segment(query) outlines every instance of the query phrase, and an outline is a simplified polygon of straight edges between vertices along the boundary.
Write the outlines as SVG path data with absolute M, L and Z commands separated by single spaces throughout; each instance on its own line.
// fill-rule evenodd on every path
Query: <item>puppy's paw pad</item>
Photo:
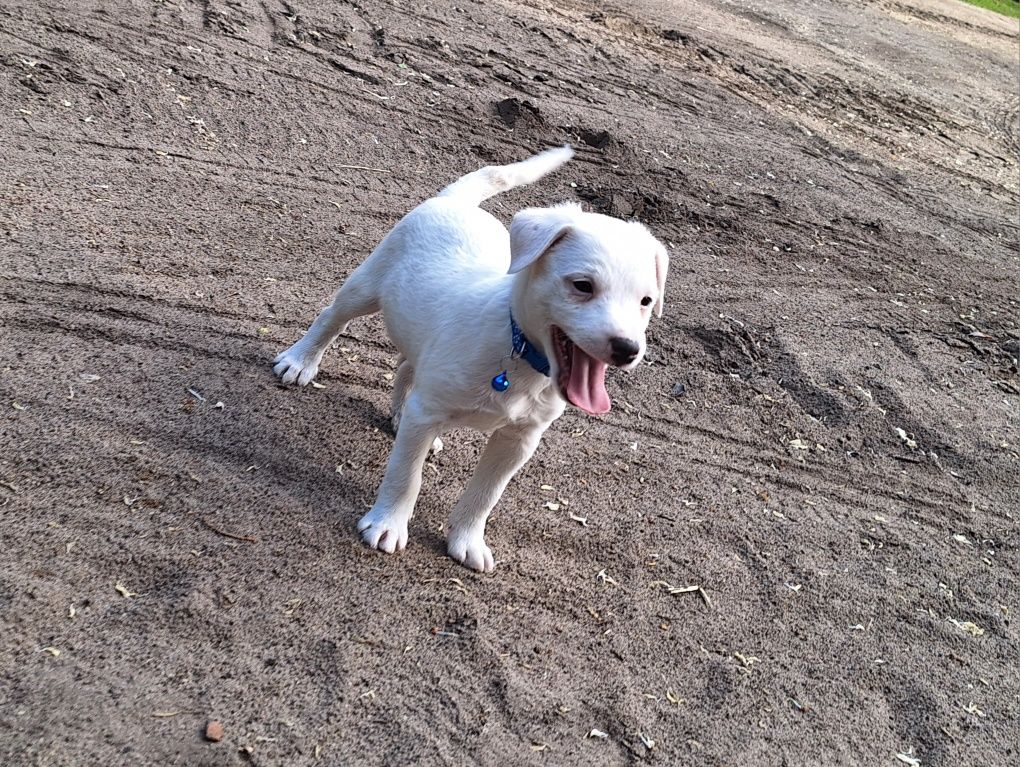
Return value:
M 315 376 L 318 372 L 321 356 L 310 353 L 303 353 L 298 347 L 292 347 L 276 357 L 274 361 L 274 372 L 284 384 L 296 383 L 301 386 L 307 385 Z
M 392 515 L 379 512 L 373 509 L 358 522 L 358 529 L 365 543 L 372 548 L 388 553 L 394 553 L 405 549 L 408 541 L 408 529 L 406 520 L 395 519 Z
M 495 565 L 494 558 L 491 551 L 480 534 L 476 536 L 453 536 L 448 543 L 448 556 L 469 568 L 481 572 L 493 572 Z

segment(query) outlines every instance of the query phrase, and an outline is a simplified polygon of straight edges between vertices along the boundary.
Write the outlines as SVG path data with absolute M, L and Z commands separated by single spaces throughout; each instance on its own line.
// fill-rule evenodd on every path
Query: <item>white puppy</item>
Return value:
M 275 372 L 286 383 L 306 384 L 314 378 L 325 350 L 353 318 L 382 310 L 389 336 L 402 355 L 393 390 L 395 442 L 374 507 L 357 524 L 364 540 L 372 547 L 391 553 L 406 548 L 410 520 L 420 488 L 422 467 L 432 444 L 446 428 L 469 427 L 492 433 L 477 468 L 451 515 L 447 551 L 454 559 L 477 571 L 492 571 L 495 560 L 483 537 L 487 518 L 514 473 L 531 457 L 545 429 L 562 413 L 567 401 L 591 415 L 609 412 L 611 402 L 603 382 L 608 364 L 630 370 L 641 361 L 645 348 L 645 329 L 653 312 L 661 315 L 668 260 L 664 247 L 640 224 L 584 212 L 576 204 L 522 210 L 514 216 L 509 230 L 478 205 L 497 193 L 534 181 L 571 159 L 570 147 L 551 149 L 514 165 L 484 168 L 466 175 L 406 215 L 345 282 L 302 339 L 275 359 Z

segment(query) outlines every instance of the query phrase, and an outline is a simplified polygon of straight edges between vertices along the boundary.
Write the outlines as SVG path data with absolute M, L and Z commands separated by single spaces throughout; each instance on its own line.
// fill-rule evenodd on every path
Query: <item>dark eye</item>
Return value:
M 585 280 L 576 280 L 571 283 L 575 289 L 582 293 L 589 294 L 593 293 L 593 285 L 591 281 Z
M 645 296 L 641 301 L 641 305 L 645 307 L 646 307 L 652 304 L 653 299 L 651 297 Z

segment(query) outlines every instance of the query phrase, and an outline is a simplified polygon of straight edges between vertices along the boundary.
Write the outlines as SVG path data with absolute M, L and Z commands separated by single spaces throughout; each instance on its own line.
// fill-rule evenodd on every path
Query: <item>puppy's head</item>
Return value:
M 567 401 L 592 415 L 608 412 L 611 404 L 603 379 L 608 365 L 632 370 L 641 360 L 646 350 L 645 330 L 653 313 L 661 317 L 668 260 L 665 248 L 639 222 L 627 222 L 597 214 L 583 212 L 578 205 L 568 204 L 551 208 L 522 210 L 510 224 L 511 254 L 510 273 L 521 273 L 517 307 L 523 324 L 546 351 L 551 363 L 550 375 Z

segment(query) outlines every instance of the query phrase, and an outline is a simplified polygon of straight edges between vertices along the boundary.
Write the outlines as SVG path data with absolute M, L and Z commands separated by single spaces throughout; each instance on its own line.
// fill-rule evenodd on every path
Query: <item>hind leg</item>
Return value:
M 405 402 L 413 386 L 414 371 L 409 362 L 401 355 L 395 376 L 391 402 L 391 422 L 394 435 L 398 433 Z M 442 439 L 437 436 L 434 440 L 431 447 L 432 452 L 440 452 L 444 446 Z
M 303 387 L 316 376 L 324 352 L 336 337 L 345 330 L 348 322 L 356 317 L 376 313 L 379 309 L 379 303 L 367 272 L 359 267 L 339 289 L 330 305 L 322 311 L 302 338 L 274 359 L 274 373 L 286 384 L 296 382 Z

